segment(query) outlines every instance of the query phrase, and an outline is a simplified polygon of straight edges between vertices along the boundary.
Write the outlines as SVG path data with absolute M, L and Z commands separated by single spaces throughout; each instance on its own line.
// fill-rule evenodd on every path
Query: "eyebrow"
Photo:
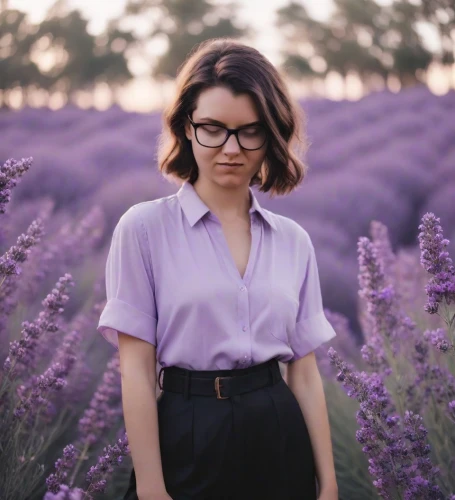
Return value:
M 204 117 L 199 119 L 200 120 L 206 120 L 216 124 L 222 125 L 222 126 L 226 127 L 226 126 L 223 122 L 213 119 L 209 117 Z M 256 121 L 254 122 L 253 122 L 242 125 L 241 126 L 240 128 L 258 124 L 262 124 L 261 123 L 260 121 Z

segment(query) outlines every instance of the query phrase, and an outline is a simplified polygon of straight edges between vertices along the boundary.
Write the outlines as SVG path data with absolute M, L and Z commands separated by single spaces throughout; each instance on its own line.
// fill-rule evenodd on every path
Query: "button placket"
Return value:
M 249 300 L 247 292 L 248 290 L 246 284 L 241 284 L 238 286 L 239 294 L 239 304 L 241 304 L 239 311 L 240 314 L 238 318 L 241 327 L 243 332 L 247 332 L 249 328 L 247 324 L 249 319 Z M 242 366 L 246 366 L 250 360 L 249 354 L 240 354 L 239 359 L 239 364 Z M 250 339 L 246 336 L 244 336 L 244 345 L 242 349 L 244 353 L 250 349 Z

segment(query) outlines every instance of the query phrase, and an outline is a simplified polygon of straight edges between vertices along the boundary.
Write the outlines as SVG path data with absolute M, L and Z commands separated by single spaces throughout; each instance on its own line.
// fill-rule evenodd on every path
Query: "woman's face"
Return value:
M 193 153 L 199 169 L 199 176 L 213 183 L 226 187 L 248 186 L 252 177 L 259 171 L 265 157 L 267 146 L 267 142 L 259 149 L 253 151 L 242 149 L 233 133 L 224 145 L 216 148 L 203 147 L 196 139 L 195 131 L 188 119 L 184 130 L 186 137 L 191 140 Z M 198 99 L 196 108 L 190 116 L 195 123 L 214 123 L 207 119 L 216 120 L 228 128 L 238 128 L 260 120 L 251 97 L 247 94 L 234 96 L 230 90 L 224 87 L 214 87 L 202 91 Z M 240 163 L 240 166 L 232 167 L 226 167 L 221 164 L 226 163 Z

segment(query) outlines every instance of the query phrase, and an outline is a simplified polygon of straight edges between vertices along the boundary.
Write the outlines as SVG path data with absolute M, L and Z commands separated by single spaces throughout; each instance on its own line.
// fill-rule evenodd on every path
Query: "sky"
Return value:
M 236 0 L 239 7 L 237 19 L 244 21 L 257 30 L 257 35 L 251 43 L 259 50 L 274 64 L 279 64 L 280 35 L 279 31 L 274 25 L 274 12 L 280 7 L 287 4 L 290 0 Z M 127 0 L 67 0 L 70 7 L 78 8 L 89 21 L 88 30 L 94 35 L 102 32 L 108 20 L 121 14 Z M 129 102 L 127 106 L 134 107 L 140 95 L 150 87 L 150 81 L 141 76 L 149 71 L 148 63 L 143 59 L 136 58 L 131 60 L 130 69 L 137 78 L 125 88 L 124 96 Z M 9 7 L 17 8 L 28 13 L 31 21 L 39 22 L 43 19 L 48 8 L 54 4 L 54 0 L 9 0 Z M 318 20 L 323 21 L 327 19 L 333 10 L 333 0 L 300 0 L 307 9 L 311 16 Z M 333 74 L 319 91 L 334 99 L 341 98 L 342 85 L 339 77 Z M 422 26 L 419 29 L 428 48 L 437 50 L 437 38 L 432 27 Z M 360 82 L 353 77 L 348 83 L 348 89 L 353 99 L 360 97 Z M 161 88 L 159 94 L 154 101 L 149 99 L 147 103 L 141 98 L 145 107 L 154 107 L 153 102 L 158 102 L 166 97 L 166 88 Z M 444 81 L 437 69 L 435 74 L 431 76 L 436 90 L 443 94 L 445 89 L 437 87 Z M 152 54 L 159 54 L 165 47 L 154 41 L 149 49 Z M 385 5 L 390 4 L 393 0 L 375 0 L 379 3 Z M 214 3 L 223 4 L 230 0 L 214 0 Z M 140 30 L 141 26 L 135 21 L 134 28 Z M 298 92 L 296 83 L 292 91 Z M 147 29 L 146 20 L 142 26 Z M 101 88 L 100 95 L 104 94 Z

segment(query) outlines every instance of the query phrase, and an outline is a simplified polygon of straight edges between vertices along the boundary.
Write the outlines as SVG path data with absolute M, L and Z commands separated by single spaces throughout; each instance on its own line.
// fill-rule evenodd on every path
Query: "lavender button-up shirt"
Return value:
M 211 370 L 243 368 L 263 362 L 274 357 L 285 363 L 304 356 L 337 334 L 324 315 L 315 251 L 308 233 L 294 220 L 262 208 L 250 188 L 251 204 L 250 210 L 252 242 L 246 271 L 242 279 L 232 257 L 219 220 L 200 198 L 189 182 L 184 182 L 176 194 L 134 205 L 122 215 L 114 230 L 106 263 L 106 287 L 107 301 L 96 329 L 118 350 L 118 330 L 157 346 L 157 361 L 162 367 L 174 365 L 193 370 Z

